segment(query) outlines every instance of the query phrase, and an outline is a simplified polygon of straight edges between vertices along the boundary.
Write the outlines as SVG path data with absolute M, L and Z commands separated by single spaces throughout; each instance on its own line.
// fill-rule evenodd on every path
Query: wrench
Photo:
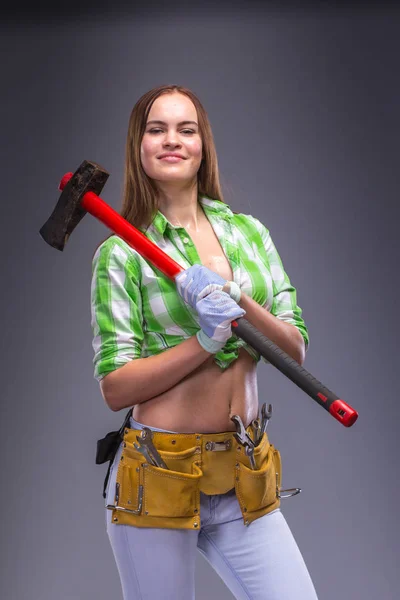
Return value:
M 251 422 L 251 426 L 253 431 L 253 437 L 254 445 L 257 446 L 260 440 L 260 422 L 258 418 L 256 418 Z
M 236 440 L 240 445 L 244 446 L 246 455 L 248 456 L 250 461 L 251 467 L 254 471 L 256 469 L 256 465 L 254 457 L 254 442 L 248 434 L 241 419 L 239 415 L 235 415 L 230 418 L 235 423 L 236 429 L 236 433 L 233 434 Z
M 137 439 L 140 445 L 146 447 L 151 456 L 151 457 L 156 465 L 157 466 L 164 469 L 168 469 L 167 465 L 163 460 L 153 443 L 153 431 L 146 427 L 144 427 L 140 436 L 141 437 L 137 436 Z
M 272 415 L 272 404 L 269 404 L 267 409 L 267 402 L 262 405 L 261 411 L 262 421 L 261 419 L 260 437 L 260 441 L 262 437 L 267 428 L 269 420 L 271 419 Z

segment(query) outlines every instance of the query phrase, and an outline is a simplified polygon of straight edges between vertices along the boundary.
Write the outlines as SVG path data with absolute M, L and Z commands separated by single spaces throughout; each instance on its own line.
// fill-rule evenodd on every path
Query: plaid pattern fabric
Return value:
M 91 304 L 91 324 L 93 333 L 94 367 L 94 378 L 99 381 L 107 374 L 133 359 L 157 354 L 194 335 L 200 329 L 196 312 L 183 301 L 177 292 L 175 284 L 143 258 L 117 235 L 112 235 L 98 247 L 92 261 Z M 298 328 L 308 346 L 308 332 L 302 317 L 302 311 L 297 304 L 295 288 L 291 284 L 269 233 L 259 220 L 250 215 L 233 213 L 225 203 L 205 197 L 198 198 L 231 265 L 234 280 L 244 292 L 278 318 L 294 325 Z M 191 238 L 184 228 L 171 225 L 162 213 L 158 212 L 150 226 L 142 232 L 184 268 L 201 262 Z M 232 336 L 221 351 L 215 355 L 215 362 L 224 370 L 238 357 L 239 348 L 243 347 L 258 361 L 261 357 L 241 339 Z

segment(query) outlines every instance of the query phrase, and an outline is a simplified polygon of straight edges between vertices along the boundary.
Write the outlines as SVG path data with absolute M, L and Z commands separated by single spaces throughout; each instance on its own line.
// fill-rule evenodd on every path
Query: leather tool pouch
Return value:
M 281 459 L 279 451 L 269 442 L 265 432 L 263 438 L 259 445 L 255 448 L 254 455 L 256 466 L 255 470 L 251 468 L 250 461 L 243 451 L 238 455 L 236 464 L 235 489 L 245 524 L 248 525 L 256 519 L 274 510 L 280 506 L 280 501 L 279 492 L 281 484 Z
M 114 459 L 119 446 L 123 438 L 124 429 L 128 424 L 133 411 L 132 407 L 127 413 L 121 428 L 117 431 L 108 432 L 105 437 L 97 441 L 96 458 L 96 464 L 103 464 L 109 460 L 109 464 L 103 487 L 103 498 L 106 498 L 106 489 L 112 463 Z
M 174 443 L 177 447 L 176 451 L 169 451 L 164 448 L 157 448 L 168 469 L 156 467 L 146 462 L 141 454 L 132 446 L 140 432 L 133 430 L 127 430 L 124 436 L 124 447 L 118 467 L 116 486 L 115 508 L 112 517 L 114 522 L 143 527 L 180 528 L 193 529 L 199 528 L 200 524 L 199 514 L 200 510 L 200 480 L 202 476 L 202 472 L 199 466 L 199 460 L 200 447 L 193 446 L 180 450 L 179 443 L 181 436 L 177 436 L 174 442 L 168 437 L 169 443 Z

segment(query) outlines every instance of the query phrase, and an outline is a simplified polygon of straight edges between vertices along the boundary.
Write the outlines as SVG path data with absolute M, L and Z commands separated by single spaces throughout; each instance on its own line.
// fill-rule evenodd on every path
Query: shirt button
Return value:
M 183 241 L 186 245 L 187 244 L 190 242 L 189 238 L 185 237 L 184 239 L 183 237 Z

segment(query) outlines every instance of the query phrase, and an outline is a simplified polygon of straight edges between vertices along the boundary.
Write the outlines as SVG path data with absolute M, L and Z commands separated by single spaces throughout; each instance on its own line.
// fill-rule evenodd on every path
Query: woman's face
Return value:
M 141 160 L 143 168 L 148 177 L 156 181 L 173 183 L 191 181 L 196 178 L 202 159 L 202 142 L 199 131 L 197 112 L 195 106 L 187 96 L 179 93 L 160 95 L 154 102 L 149 113 L 144 134 L 141 145 Z M 179 155 L 174 157 L 173 153 Z

